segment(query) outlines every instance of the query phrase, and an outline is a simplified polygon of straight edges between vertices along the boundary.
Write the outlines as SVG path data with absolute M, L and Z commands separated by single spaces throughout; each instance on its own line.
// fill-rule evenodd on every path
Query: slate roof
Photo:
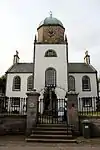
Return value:
M 33 69 L 33 63 L 17 63 L 19 64 L 15 64 L 10 67 L 6 73 L 32 73 Z
M 88 65 L 85 63 L 68 63 L 68 72 L 71 73 L 92 73 L 96 72 L 96 70 L 92 65 Z
M 71 73 L 95 73 L 96 71 L 96 70 L 92 65 L 88 65 L 84 63 L 69 63 L 68 66 L 68 72 Z M 33 69 L 33 63 L 17 63 L 19 64 L 12 65 L 8 70 L 6 73 L 32 73 Z

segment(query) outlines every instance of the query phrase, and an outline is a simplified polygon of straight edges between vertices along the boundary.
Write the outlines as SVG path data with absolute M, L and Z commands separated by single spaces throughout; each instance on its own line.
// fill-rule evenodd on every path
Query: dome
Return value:
M 64 27 L 61 21 L 56 18 L 52 17 L 52 14 L 50 14 L 50 16 L 45 18 L 43 21 L 41 21 L 38 28 L 39 28 L 44 25 L 59 25 L 63 27 L 64 29 Z

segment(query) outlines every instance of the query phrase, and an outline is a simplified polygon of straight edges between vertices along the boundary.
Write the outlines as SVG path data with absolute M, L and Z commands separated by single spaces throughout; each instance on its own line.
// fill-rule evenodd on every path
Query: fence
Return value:
M 27 111 L 27 98 L 13 97 L 8 97 L 10 98 L 2 96 L 0 98 L 0 113 L 15 114 L 20 114 L 25 115 Z M 78 111 L 79 115 L 88 115 L 92 116 L 97 115 L 95 116 L 100 116 L 100 97 L 82 97 L 78 99 Z M 57 111 L 60 111 L 57 113 L 62 113 L 60 112 L 64 110 L 62 110 L 65 106 L 64 99 L 58 99 L 57 104 Z M 39 111 L 42 115 L 43 111 L 43 100 L 40 100 L 38 105 L 39 107 L 38 113 Z
M 84 116 L 100 116 L 100 97 L 81 97 L 83 98 L 79 98 L 78 101 L 78 111 L 79 115 Z
M 67 106 L 67 101 L 64 99 L 50 99 L 52 100 L 48 99 L 44 100 L 45 99 L 39 99 L 38 104 L 38 122 L 41 123 L 46 124 L 53 123 L 51 124 L 66 123 L 67 121 L 67 115 L 65 111 Z
M 6 97 L 2 97 L 4 96 L 0 97 L 0 113 L 7 114 L 5 113 L 10 114 L 18 114 L 25 115 L 27 110 L 27 98 L 13 97 L 8 97 L 10 98 Z

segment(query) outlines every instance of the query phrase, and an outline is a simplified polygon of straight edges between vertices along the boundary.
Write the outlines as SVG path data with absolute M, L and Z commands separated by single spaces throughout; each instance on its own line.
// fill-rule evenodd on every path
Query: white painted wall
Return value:
M 88 111 L 86 110 L 91 111 L 95 110 L 94 111 L 97 109 L 96 108 L 96 103 L 97 91 L 97 87 L 96 74 L 94 73 L 85 73 L 87 74 L 83 73 L 75 73 L 71 74 L 68 74 L 74 76 L 75 78 L 75 90 L 78 94 L 79 93 L 78 97 L 79 99 L 80 97 L 80 101 L 78 98 L 78 109 L 80 111 Z M 91 87 L 91 91 L 82 91 L 82 78 L 85 74 L 86 75 L 90 78 Z M 93 97 L 92 100 L 92 107 L 89 108 L 85 107 L 83 109 L 82 99 L 81 98 L 84 97 Z
M 75 78 L 75 88 L 76 92 L 80 93 L 79 94 L 79 97 L 92 97 L 90 96 L 95 97 L 97 96 L 97 87 L 96 74 L 94 73 L 75 73 L 71 74 L 68 74 L 74 76 Z M 85 75 L 89 76 L 91 85 L 91 91 L 82 91 L 82 77 Z
M 25 98 L 27 97 L 26 93 L 28 92 L 27 89 L 27 78 L 31 75 L 33 74 L 31 73 L 11 73 L 13 74 L 9 73 L 11 74 L 7 74 L 7 78 L 6 91 L 6 96 L 11 97 L 18 97 Z M 91 73 L 87 74 L 79 73 L 72 73 L 74 74 L 70 74 L 68 75 L 73 75 L 75 78 L 75 88 L 77 93 L 79 93 L 79 96 L 77 97 L 96 97 L 97 95 L 97 87 L 96 74 Z M 59 74 L 60 78 L 61 76 L 62 75 L 62 80 L 61 79 L 59 83 L 58 81 L 58 86 L 59 88 L 56 88 L 56 93 L 59 99 L 60 98 L 64 98 L 65 95 L 67 90 L 66 89 L 67 89 L 66 84 L 64 87 L 65 82 L 63 81 L 67 80 L 65 76 L 65 75 L 67 73 L 65 73 L 63 69 L 65 68 L 61 67 L 63 68 L 62 70 L 64 74 L 63 74 L 60 72 L 59 71 L 60 76 Z M 91 91 L 82 91 L 82 79 L 83 75 L 86 75 L 90 77 L 91 87 Z M 12 91 L 13 82 L 13 78 L 17 75 L 21 77 L 21 90 L 19 91 Z M 42 77 L 40 71 L 38 75 L 38 79 L 37 77 L 36 79 L 38 83 L 38 85 L 39 87 L 39 84 L 42 85 L 41 83 L 46 83 L 44 82 L 43 82 Z M 41 94 L 42 95 L 44 91 L 40 89 L 44 88 L 44 84 L 43 87 L 41 86 L 42 88 L 40 88 L 38 87 L 38 90 Z M 96 107 L 93 99 L 93 105 L 92 105 L 95 109 Z M 79 110 L 80 110 L 82 106 L 82 101 L 80 104 Z M 61 88 L 62 85 L 62 88 L 63 86 L 64 90 L 62 89 Z M 42 70 L 42 66 L 41 69 L 38 71 Z M 44 72 L 42 71 L 41 71 L 42 73 Z M 41 95 L 40 98 L 42 98 Z M 40 80 L 40 79 L 41 77 L 41 80 Z M 39 82 L 41 81 L 42 81 L 42 82 Z M 60 87 L 59 85 L 61 85 Z M 46 65 L 45 66 L 46 68 Z M 45 73 L 44 74 L 45 76 Z M 58 79 L 59 81 L 59 78 Z
M 6 96 L 11 97 L 19 97 L 23 98 L 27 97 L 26 92 L 28 92 L 27 89 L 27 78 L 31 75 L 33 74 L 31 73 L 9 73 L 11 74 L 7 74 L 7 78 L 6 91 Z M 13 83 L 13 79 L 16 75 L 17 77 L 17 75 L 20 76 L 21 80 L 21 90 L 19 91 L 13 91 L 12 89 Z
M 69 90 L 68 89 L 67 80 L 67 68 L 66 51 L 66 45 L 64 44 L 36 44 L 36 48 L 35 63 L 35 88 L 39 91 L 45 87 L 45 71 L 48 67 L 52 67 L 56 69 L 57 75 L 57 87 L 61 87 L 63 89 L 65 90 L 62 90 L 58 88 L 56 89 L 56 93 L 58 98 L 64 98 L 65 96 L 65 91 Z M 56 51 L 57 55 L 57 57 L 44 57 L 45 53 L 48 49 L 52 49 Z

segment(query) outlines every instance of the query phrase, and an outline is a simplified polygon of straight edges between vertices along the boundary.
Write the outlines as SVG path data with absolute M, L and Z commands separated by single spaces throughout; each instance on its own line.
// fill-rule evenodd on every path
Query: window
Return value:
M 32 75 L 28 77 L 27 82 L 27 89 L 28 91 L 32 90 L 33 86 L 33 76 Z
M 87 76 L 83 76 L 82 81 L 82 90 L 85 91 L 90 91 L 91 89 L 90 82 L 90 78 Z
M 19 114 L 20 108 L 20 97 L 10 97 L 10 101 L 11 107 L 10 108 L 10 112 L 15 114 Z
M 56 84 L 56 70 L 53 68 L 48 68 L 45 72 L 45 86 L 54 86 L 55 88 Z
M 19 90 L 18 91 L 20 90 L 21 82 L 21 78 L 19 76 L 15 76 L 17 77 L 14 77 L 13 82 L 13 90 L 17 90 L 15 91 Z
M 92 97 L 83 97 L 82 99 L 82 103 L 83 107 L 92 107 Z
M 68 91 L 75 91 L 75 78 L 73 76 L 69 76 L 68 79 Z
M 47 52 L 46 50 L 45 57 L 57 57 L 57 55 L 55 51 L 51 49 L 50 48 Z
M 20 97 L 12 97 L 11 100 L 11 106 L 18 106 L 19 108 L 20 104 Z

